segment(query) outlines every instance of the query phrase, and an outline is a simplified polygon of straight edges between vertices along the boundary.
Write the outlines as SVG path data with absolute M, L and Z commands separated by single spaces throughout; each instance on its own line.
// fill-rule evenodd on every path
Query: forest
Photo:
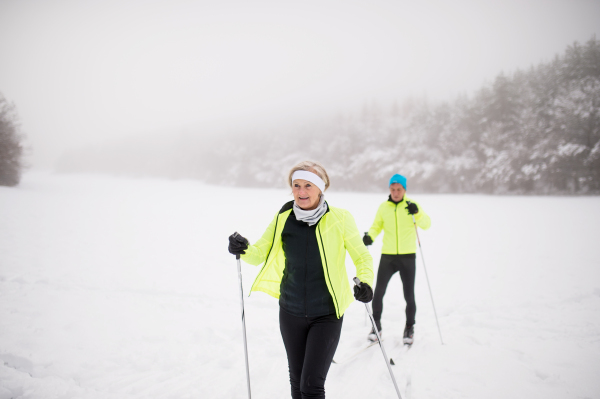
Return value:
M 15 105 L 11 103 L 0 92 L 0 186 L 15 186 L 20 182 L 22 171 L 25 165 L 23 158 L 24 149 L 22 144 L 24 137 L 20 130 L 19 120 Z
M 302 123 L 225 134 L 215 133 L 209 138 L 205 135 L 181 134 L 153 142 L 122 142 L 84 151 L 67 153 L 59 162 L 58 169 L 64 171 L 79 170 L 199 179 L 212 184 L 260 187 L 284 187 L 286 173 L 293 164 L 304 159 L 317 160 L 325 166 L 332 180 L 332 189 L 359 191 L 380 191 L 394 172 L 407 176 L 410 191 L 437 193 L 539 194 L 600 194 L 600 41 L 594 37 L 584 44 L 575 43 L 551 61 L 523 70 L 500 74 L 473 94 L 459 96 L 451 101 L 435 102 L 422 98 L 410 98 L 390 104 L 381 104 L 374 100 L 366 102 L 361 109 Z

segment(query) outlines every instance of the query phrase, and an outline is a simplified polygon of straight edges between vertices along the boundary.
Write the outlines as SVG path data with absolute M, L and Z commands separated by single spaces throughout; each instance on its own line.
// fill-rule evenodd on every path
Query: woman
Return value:
M 373 295 L 371 287 L 373 280 L 372 258 L 362 240 L 352 215 L 346 210 L 330 207 L 325 200 L 324 192 L 329 186 L 329 178 L 323 166 L 316 162 L 304 161 L 291 168 L 288 179 L 294 198 L 281 208 L 261 238 L 253 245 L 249 245 L 246 239 L 238 235 L 229 237 L 229 252 L 238 255 L 246 262 L 255 265 L 264 264 L 252 286 L 251 291 L 262 291 L 279 299 L 280 311 L 279 315 L 280 329 L 288 359 L 292 399 L 325 398 L 325 379 L 339 341 L 344 313 L 353 300 L 345 264 L 346 250 L 350 255 L 357 269 L 357 277 L 363 282 L 360 287 L 354 286 L 354 297 L 361 302 L 370 302 Z

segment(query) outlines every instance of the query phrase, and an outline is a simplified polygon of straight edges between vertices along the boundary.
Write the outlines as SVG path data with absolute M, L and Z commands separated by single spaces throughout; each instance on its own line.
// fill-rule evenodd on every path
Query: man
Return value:
M 384 230 L 382 253 L 378 271 L 372 305 L 373 309 L 373 316 L 380 334 L 382 330 L 381 321 L 383 306 L 383 299 L 389 282 L 394 273 L 399 272 L 401 278 L 406 304 L 406 323 L 403 339 L 404 343 L 411 345 L 413 341 L 416 307 L 414 295 L 416 252 L 416 234 L 413 216 L 417 226 L 425 230 L 429 228 L 431 224 L 430 218 L 417 204 L 406 197 L 407 178 L 396 173 L 390 180 L 389 185 L 390 195 L 387 201 L 381 204 L 376 214 L 374 223 L 362 239 L 366 246 L 372 245 L 374 239 Z M 367 338 L 373 342 L 377 341 L 377 337 L 373 329 Z

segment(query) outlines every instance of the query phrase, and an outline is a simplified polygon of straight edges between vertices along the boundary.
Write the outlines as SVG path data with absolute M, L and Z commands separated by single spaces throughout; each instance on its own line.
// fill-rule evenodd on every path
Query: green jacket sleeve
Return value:
M 383 228 L 383 226 L 382 207 L 380 206 L 377 211 L 374 222 L 368 232 L 369 235 L 373 241 L 374 241 L 377 236 L 379 235 Z
M 353 217 L 349 212 L 346 212 L 344 223 L 344 244 L 354 263 L 357 271 L 357 276 L 361 281 L 366 283 L 373 287 L 373 281 L 374 277 L 373 268 L 373 259 L 363 242 L 360 234 Z
M 244 254 L 241 255 L 241 259 L 248 263 L 252 265 L 259 265 L 265 262 L 267 256 L 271 248 L 273 241 L 277 219 L 278 215 L 276 215 L 272 222 L 271 222 L 262 236 L 254 245 L 249 245 Z

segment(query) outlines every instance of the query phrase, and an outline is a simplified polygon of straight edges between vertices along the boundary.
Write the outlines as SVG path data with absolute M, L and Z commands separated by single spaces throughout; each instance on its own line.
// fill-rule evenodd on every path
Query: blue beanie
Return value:
M 397 183 L 401 184 L 404 188 L 406 191 L 407 187 L 407 178 L 399 174 L 396 174 L 392 176 L 389 183 L 390 186 L 395 183 Z

